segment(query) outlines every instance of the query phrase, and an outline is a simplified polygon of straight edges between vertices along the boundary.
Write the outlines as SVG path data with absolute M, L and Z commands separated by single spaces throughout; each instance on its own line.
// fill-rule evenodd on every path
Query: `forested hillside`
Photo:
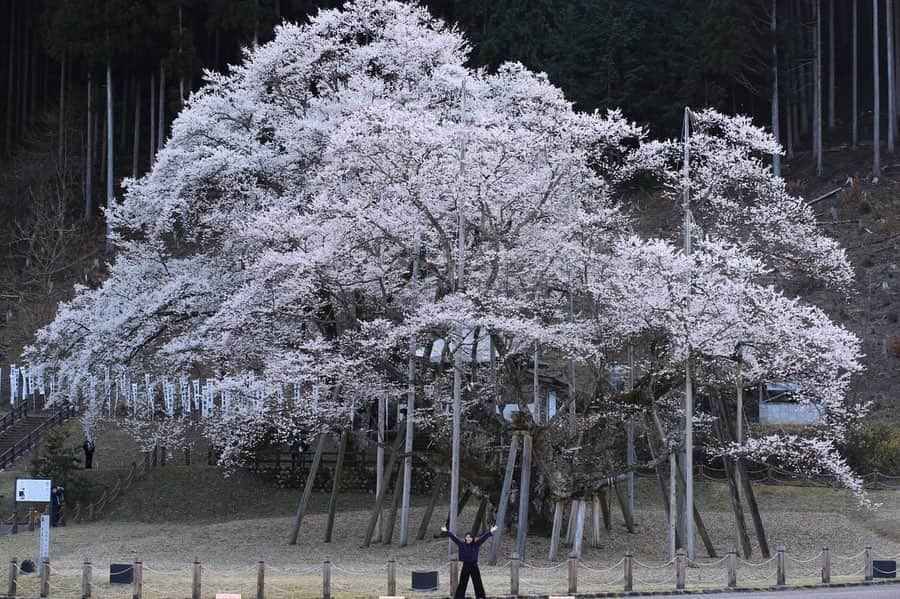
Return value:
M 756 124 L 771 127 L 786 151 L 780 167 L 790 186 L 814 203 L 824 228 L 847 248 L 857 272 L 855 293 L 848 296 L 798 284 L 795 291 L 817 303 L 863 338 L 869 374 L 856 383 L 856 389 L 882 406 L 891 404 L 900 376 L 900 334 L 897 265 L 900 260 L 900 202 L 895 200 L 900 164 L 894 152 L 898 98 L 898 13 L 892 0 L 744 0 L 657 2 L 634 0 L 433 0 L 423 3 L 435 14 L 458 26 L 472 44 L 471 62 L 490 70 L 510 59 L 547 73 L 581 111 L 616 108 L 660 137 L 679 135 L 684 105 L 750 115 Z M 104 242 L 103 206 L 121 199 L 123 179 L 146 174 L 169 134 L 169 126 L 206 72 L 222 72 L 242 58 L 242 48 L 267 42 L 280 21 L 303 21 L 320 8 L 333 8 L 343 2 L 303 0 L 0 0 L 0 80 L 4 88 L 0 98 L 0 244 L 5 258 L 0 265 L 0 364 L 12 362 L 37 328 L 51 320 L 58 300 L 71 296 L 73 283 L 97 284 L 114 249 Z M 669 214 L 652 192 L 634 188 L 634 201 L 644 210 L 658 210 L 664 234 Z

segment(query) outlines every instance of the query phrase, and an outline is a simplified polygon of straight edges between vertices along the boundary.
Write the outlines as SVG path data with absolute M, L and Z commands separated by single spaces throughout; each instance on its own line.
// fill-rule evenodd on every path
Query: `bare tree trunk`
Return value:
M 9 42 L 10 46 L 8 60 L 7 95 L 5 139 L 5 153 L 10 155 L 12 144 L 12 134 L 14 123 L 14 117 L 15 109 L 14 104 L 15 98 L 14 94 L 15 80 L 15 50 L 16 46 L 15 41 L 15 8 L 16 2 L 11 1 L 9 15 Z
M 851 24 L 852 34 L 851 69 L 852 73 L 851 77 L 852 81 L 851 88 L 851 144 L 854 149 L 858 146 L 858 0 L 851 0 L 852 10 Z
M 159 91 L 158 95 L 159 111 L 157 122 L 158 129 L 157 138 L 157 152 L 161 151 L 165 143 L 166 116 L 165 118 L 165 101 L 166 97 L 165 86 L 166 81 L 165 68 L 161 63 L 160 68 Z
M 873 168 L 872 172 L 873 182 L 877 182 L 880 175 L 880 90 L 879 39 L 878 6 L 880 0 L 872 0 L 873 30 L 872 34 L 873 52 Z
M 771 105 L 772 132 L 776 142 L 780 143 L 779 120 L 779 99 L 778 72 L 779 66 L 778 62 L 777 39 L 777 0 L 772 0 L 771 13 L 771 19 L 773 71 L 773 81 Z M 773 172 L 777 176 L 781 176 L 781 155 L 777 152 L 772 155 Z
M 141 95 L 142 87 L 139 78 L 136 77 L 134 91 L 134 117 L 132 155 L 132 178 L 137 179 L 139 172 L 140 146 L 141 118 Z
M 149 141 L 149 163 L 151 169 L 154 163 L 157 149 L 156 133 L 157 135 L 156 118 L 156 83 L 155 74 L 151 73 L 149 106 L 148 109 L 150 122 L 148 135 Z
M 835 77 L 835 30 L 834 7 L 834 0 L 828 0 L 828 54 L 828 129 L 835 129 L 835 90 L 836 86 Z
M 111 227 L 111 221 L 110 217 L 114 202 L 114 115 L 111 64 L 107 63 L 106 75 L 107 89 L 107 173 L 106 190 L 107 194 L 106 207 L 106 233 L 104 251 L 105 256 L 111 256 L 112 252 Z
M 84 220 L 90 220 L 93 210 L 93 172 L 94 166 L 93 162 L 94 154 L 94 130 L 92 100 L 92 75 L 89 70 L 88 74 L 87 95 L 87 143 L 85 177 L 85 191 Z
M 894 46 L 893 23 L 894 19 L 893 14 L 893 0 L 885 0 L 886 10 L 885 20 L 886 22 L 886 44 L 887 72 L 888 116 L 888 151 L 894 154 L 894 142 L 897 128 L 896 115 L 896 108 L 894 94 L 895 90 L 894 85 Z
M 59 121 L 58 134 L 59 138 L 58 143 L 58 165 L 61 170 L 63 167 L 64 161 L 65 133 L 64 129 L 65 115 L 65 84 L 66 62 L 66 54 L 64 50 L 62 57 L 60 67 L 59 100 Z
M 824 172 L 822 140 L 822 85 L 821 52 L 821 34 L 822 28 L 821 5 L 821 0 L 816 0 L 815 6 L 816 14 L 815 16 L 816 20 L 815 47 L 814 51 L 815 59 L 815 66 L 814 109 L 813 119 L 814 127 L 814 154 L 816 158 L 816 172 L 818 176 L 822 176 Z

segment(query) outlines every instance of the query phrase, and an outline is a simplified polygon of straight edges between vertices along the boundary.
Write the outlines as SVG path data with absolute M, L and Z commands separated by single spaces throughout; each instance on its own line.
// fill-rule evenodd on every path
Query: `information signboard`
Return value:
M 16 479 L 15 494 L 15 500 L 18 502 L 26 502 L 45 503 L 50 502 L 51 496 L 51 480 L 47 479 Z

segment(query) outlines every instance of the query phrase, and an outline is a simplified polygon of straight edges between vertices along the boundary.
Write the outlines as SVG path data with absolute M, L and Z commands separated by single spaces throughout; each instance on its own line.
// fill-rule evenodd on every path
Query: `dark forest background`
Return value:
M 896 118 L 898 45 L 892 42 L 900 24 L 891 0 L 429 0 L 421 3 L 463 31 L 472 45 L 471 62 L 490 69 L 510 59 L 546 73 L 581 110 L 620 108 L 628 118 L 648 126 L 655 137 L 677 137 L 685 105 L 751 115 L 758 126 L 777 127 L 786 152 L 785 173 L 792 190 L 815 194 L 846 182 L 848 175 L 865 184 L 819 204 L 835 235 L 852 250 L 860 266 L 859 280 L 868 308 L 845 312 L 841 297 L 833 301 L 839 318 L 864 337 L 869 355 L 895 365 L 900 349 L 894 276 L 900 225 L 890 175 Z M 112 249 L 104 246 L 103 206 L 121 196 L 120 180 L 147 172 L 186 96 L 201 86 L 204 69 L 222 71 L 242 59 L 242 48 L 271 40 L 278 22 L 303 21 L 320 9 L 341 6 L 339 0 L 0 0 L 0 253 L 0 365 L 12 363 L 38 327 L 50 321 L 60 300 L 71 296 L 74 281 L 95 286 L 103 277 Z M 858 238 L 877 234 L 880 246 Z M 107 135 L 110 98 L 113 136 Z M 884 145 L 887 159 L 882 169 L 879 156 Z M 872 295 L 880 288 L 891 297 Z

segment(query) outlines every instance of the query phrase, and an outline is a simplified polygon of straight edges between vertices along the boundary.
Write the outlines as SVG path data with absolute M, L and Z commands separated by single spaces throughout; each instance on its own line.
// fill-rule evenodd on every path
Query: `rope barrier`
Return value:
M 669 561 L 664 564 L 660 565 L 656 565 L 646 564 L 638 560 L 633 558 L 633 564 L 637 566 L 643 567 L 649 569 L 662 569 L 670 567 L 671 565 L 675 563 L 674 559 Z
M 820 551 L 820 553 L 813 557 L 808 559 L 802 559 L 796 558 L 788 554 L 787 557 L 788 561 L 798 564 L 807 564 L 812 563 L 820 559 L 825 553 Z
M 836 560 L 847 561 L 857 559 L 864 556 L 867 551 L 863 550 L 858 553 L 854 555 L 850 556 L 845 556 L 833 555 L 831 556 L 832 560 Z
M 624 562 L 624 557 L 618 561 L 618 562 L 611 566 L 607 568 L 594 568 L 588 565 L 586 562 L 579 560 L 579 565 L 589 572 L 604 573 L 613 571 L 620 567 Z
M 716 561 L 710 562 L 688 561 L 688 566 L 696 568 L 706 568 L 716 566 L 721 564 L 729 560 L 727 555 Z
M 771 563 L 777 559 L 777 555 L 772 557 L 767 560 L 760 562 L 754 562 L 748 561 L 741 559 L 737 559 L 740 564 L 752 567 L 759 567 L 764 566 Z
M 770 582 L 777 578 L 777 572 L 772 572 L 771 574 L 758 578 L 753 577 L 744 575 L 743 574 L 739 576 L 739 581 L 743 581 L 745 580 L 751 583 L 759 583 Z
M 567 565 L 566 562 L 561 562 L 552 566 L 544 567 L 536 566 L 523 561 L 519 564 L 524 568 L 544 571 L 548 571 L 555 570 Z

